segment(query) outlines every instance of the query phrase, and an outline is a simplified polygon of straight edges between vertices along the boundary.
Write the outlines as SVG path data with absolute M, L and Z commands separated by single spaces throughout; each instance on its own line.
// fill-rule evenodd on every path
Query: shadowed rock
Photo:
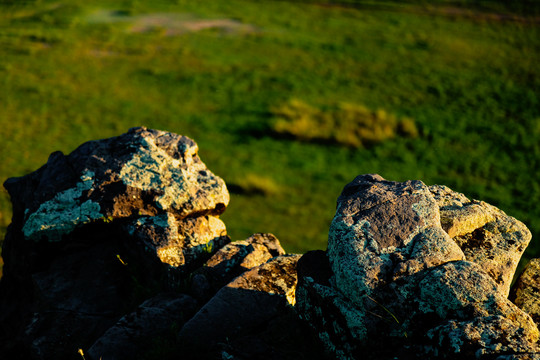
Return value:
M 217 218 L 228 204 L 229 196 L 224 181 L 208 170 L 197 155 L 198 147 L 191 139 L 175 134 L 143 128 L 135 128 L 118 137 L 85 143 L 67 156 L 58 152 L 51 154 L 47 164 L 25 177 L 8 179 L 5 184 L 13 203 L 13 219 L 3 246 L 4 274 L 0 284 L 0 354 L 29 354 L 27 358 L 48 359 L 72 358 L 79 348 L 89 348 L 101 334 L 115 324 L 125 313 L 133 310 L 145 299 L 165 290 L 181 288 L 188 271 L 199 266 L 222 246 L 229 242 L 224 224 Z
M 158 295 L 142 303 L 135 311 L 123 317 L 113 326 L 106 331 L 87 351 L 91 358 L 96 359 L 121 360 L 128 358 L 137 359 L 157 345 L 155 343 L 161 339 L 174 336 L 173 332 L 175 328 L 180 328 L 186 320 L 192 316 L 196 309 L 196 301 L 188 296 L 181 294 L 167 293 Z
M 292 307 L 295 301 L 295 292 L 297 279 L 296 272 L 296 264 L 301 255 L 286 255 L 274 258 L 262 265 L 247 271 L 225 286 L 189 321 L 185 324 L 179 334 L 180 341 L 189 352 L 193 358 L 208 358 L 225 350 L 230 354 L 238 352 L 250 352 L 235 345 L 247 336 L 258 338 L 259 343 L 272 330 L 267 327 L 284 316 L 290 318 Z M 251 355 L 264 355 L 264 351 L 269 351 L 268 356 L 262 358 L 279 358 L 279 350 L 268 344 L 259 344 Z M 297 324 L 293 321 L 290 328 L 284 328 L 277 330 L 286 333 L 292 331 Z M 266 334 L 259 337 L 260 332 Z

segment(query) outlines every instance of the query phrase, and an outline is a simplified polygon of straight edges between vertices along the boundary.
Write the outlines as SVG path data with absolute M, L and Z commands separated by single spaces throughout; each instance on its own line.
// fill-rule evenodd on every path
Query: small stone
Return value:
M 286 313 L 287 309 L 295 302 L 295 292 L 297 279 L 296 272 L 296 264 L 301 255 L 279 256 L 260 266 L 247 271 L 223 288 L 189 321 L 185 324 L 179 334 L 180 341 L 192 353 L 203 354 L 207 352 L 219 351 L 219 344 L 246 334 L 251 334 L 262 329 L 274 319 Z

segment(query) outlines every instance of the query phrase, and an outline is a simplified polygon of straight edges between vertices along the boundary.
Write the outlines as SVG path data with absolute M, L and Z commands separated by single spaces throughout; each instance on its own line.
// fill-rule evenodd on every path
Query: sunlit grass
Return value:
M 341 103 L 326 109 L 315 108 L 297 99 L 293 99 L 288 102 L 272 108 L 271 112 L 276 118 L 272 125 L 272 129 L 278 134 L 291 136 L 301 141 L 314 141 L 332 143 L 355 148 L 360 148 L 373 145 L 398 136 L 413 138 L 418 137 L 418 130 L 413 120 L 409 118 L 398 118 L 394 115 L 388 113 L 383 109 L 371 110 L 361 105 Z
M 363 2 L 363 7 L 325 7 L 303 2 L 210 1 L 205 3 L 189 1 L 125 2 L 98 1 L 88 5 L 70 0 L 57 2 L 43 0 L 16 5 L 0 4 L 0 153 L 5 154 L 0 165 L 0 181 L 33 171 L 46 162 L 49 153 L 58 149 L 68 153 L 85 141 L 118 135 L 131 127 L 142 125 L 192 136 L 199 144 L 202 160 L 215 172 L 241 191 L 233 191 L 231 205 L 223 217 L 233 239 L 245 238 L 255 232 L 274 232 L 288 250 L 301 252 L 326 246 L 328 228 L 341 187 L 360 173 L 378 173 L 391 180 L 421 179 L 430 184 L 445 184 L 471 197 L 486 200 L 528 224 L 537 240 L 540 235 L 540 177 L 539 78 L 538 57 L 540 47 L 537 23 L 519 21 L 499 21 L 447 14 L 413 4 Z M 271 132 L 274 117 L 269 109 L 296 97 L 319 111 L 340 103 L 361 104 L 371 111 L 382 109 L 397 119 L 412 118 L 420 133 L 417 138 L 396 137 L 365 148 L 349 148 L 333 144 L 304 143 L 275 137 Z M 161 12 L 174 13 L 183 19 L 231 19 L 253 27 L 256 31 L 232 32 L 212 28 L 169 37 L 165 29 L 133 34 L 128 22 L 89 21 L 96 12 L 120 10 L 132 17 Z M 0 229 L 5 228 L 11 219 L 8 195 L 0 191 Z M 527 256 L 539 255 L 540 247 L 535 239 Z

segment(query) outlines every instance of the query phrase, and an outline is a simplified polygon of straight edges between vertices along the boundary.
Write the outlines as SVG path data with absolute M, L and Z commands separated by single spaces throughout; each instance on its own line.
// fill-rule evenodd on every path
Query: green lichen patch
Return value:
M 99 204 L 90 200 L 82 201 L 81 198 L 84 192 L 90 190 L 94 185 L 94 173 L 87 170 L 81 175 L 81 182 L 77 183 L 75 187 L 66 190 L 59 193 L 52 199 L 40 205 L 38 209 L 28 216 L 22 229 L 26 239 L 30 239 L 36 241 L 43 237 L 52 242 L 56 242 L 61 240 L 63 235 L 71 233 L 76 228 L 103 217 L 100 211 L 101 209 Z
M 166 211 L 172 209 L 180 212 L 181 216 L 186 216 L 194 212 L 212 209 L 221 203 L 227 206 L 229 197 L 224 181 L 210 172 L 202 162 L 192 160 L 193 156 L 197 152 L 196 144 L 189 148 L 184 149 L 185 160 L 174 158 L 163 149 L 157 146 L 154 139 L 147 137 L 141 137 L 139 144 L 135 146 L 136 150 L 132 158 L 122 168 L 120 172 L 120 178 L 125 185 L 158 194 L 154 200 L 159 208 Z

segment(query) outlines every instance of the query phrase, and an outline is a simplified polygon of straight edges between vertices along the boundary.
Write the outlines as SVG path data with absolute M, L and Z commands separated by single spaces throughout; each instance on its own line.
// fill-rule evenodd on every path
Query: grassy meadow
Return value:
M 231 192 L 231 204 L 223 216 L 232 240 L 243 239 L 255 232 L 273 232 L 290 253 L 325 248 L 328 228 L 334 213 L 336 199 L 345 184 L 361 173 L 378 173 L 390 180 L 422 179 L 426 184 L 444 184 L 473 198 L 487 201 L 527 224 L 534 236 L 526 257 L 540 256 L 540 36 L 539 3 L 492 2 L 391 2 L 343 1 L 340 5 L 314 1 L 144 1 L 140 0 L 79 2 L 74 0 L 0 1 L 0 181 L 31 172 L 46 162 L 49 154 L 59 149 L 67 154 L 85 141 L 116 136 L 137 125 L 188 135 L 199 143 L 201 158 L 213 172 L 225 179 Z M 11 217 L 8 193 L 0 190 L 0 234 L 2 238 Z M 310 111 L 295 115 L 298 122 L 285 124 L 292 103 Z M 365 114 L 364 129 L 349 137 L 358 126 L 355 114 Z M 333 136 L 308 131 L 323 126 L 327 120 Z M 391 125 L 376 128 L 383 119 Z

